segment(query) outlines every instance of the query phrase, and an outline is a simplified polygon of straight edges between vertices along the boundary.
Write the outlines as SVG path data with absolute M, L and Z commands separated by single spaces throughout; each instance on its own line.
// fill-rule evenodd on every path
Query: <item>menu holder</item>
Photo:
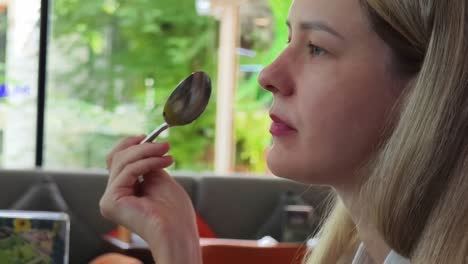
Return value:
M 0 210 L 0 260 L 4 263 L 29 263 L 52 264 L 67 264 L 69 255 L 70 223 L 69 217 L 66 213 L 56 212 L 22 211 L 12 210 Z

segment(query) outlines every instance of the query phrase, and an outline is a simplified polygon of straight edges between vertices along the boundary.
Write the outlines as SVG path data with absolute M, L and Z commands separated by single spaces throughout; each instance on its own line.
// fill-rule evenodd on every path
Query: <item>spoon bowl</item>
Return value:
M 211 81 L 209 76 L 203 72 L 195 72 L 180 83 L 168 99 L 165 105 L 163 115 L 166 122 L 169 126 L 180 126 L 188 124 L 197 119 L 204 111 L 208 103 L 211 93 Z
M 203 113 L 207 106 L 211 95 L 211 80 L 208 74 L 200 71 L 198 72 L 194 72 L 178 84 L 166 102 L 164 109 L 163 115 L 165 122 L 160 126 L 151 132 L 146 138 L 141 141 L 140 143 L 151 142 L 162 132 L 169 127 L 186 125 L 191 123 L 199 117 Z

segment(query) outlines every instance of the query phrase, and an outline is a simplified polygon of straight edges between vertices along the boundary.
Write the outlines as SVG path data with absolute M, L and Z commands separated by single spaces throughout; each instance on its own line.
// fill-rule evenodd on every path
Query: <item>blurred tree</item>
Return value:
M 271 136 L 268 132 L 268 126 L 271 122 L 268 114 L 268 110 L 272 100 L 271 94 L 262 89 L 258 83 L 258 72 L 244 74 L 239 83 L 239 88 L 236 95 L 236 137 L 237 149 L 236 162 L 239 169 L 246 168 L 251 171 L 262 173 L 266 172 L 265 152 L 270 143 Z M 292 0 L 267 0 L 270 13 L 266 18 L 260 17 L 260 19 L 265 19 L 270 22 L 262 28 L 257 26 L 256 29 L 250 31 L 253 36 L 246 37 L 250 39 L 260 39 L 257 35 L 268 35 L 264 31 L 272 31 L 272 36 L 262 41 L 251 41 L 248 46 L 243 47 L 256 51 L 256 57 L 241 57 L 241 64 L 261 65 L 263 67 L 272 62 L 286 46 L 288 35 L 288 30 L 286 24 L 287 16 L 287 12 Z M 264 43 L 269 41 L 270 46 Z
M 54 0 L 52 23 L 54 43 L 70 62 L 69 70 L 52 75 L 59 88 L 48 94 L 56 100 L 73 98 L 84 103 L 101 106 L 105 111 L 113 111 L 124 104 L 136 104 L 147 115 L 146 130 L 141 133 L 147 133 L 163 122 L 162 115 L 163 103 L 181 79 L 196 70 L 203 70 L 209 73 L 212 77 L 216 76 L 215 67 L 216 63 L 217 23 L 213 18 L 199 16 L 195 10 L 194 0 L 181 0 L 176 2 L 168 0 L 104 0 L 100 1 L 90 0 Z M 214 100 L 202 117 L 190 126 L 170 130 L 169 140 L 172 144 L 177 169 L 190 169 L 194 167 L 208 169 L 213 161 L 203 159 L 213 146 L 214 112 Z M 86 142 L 93 141 L 93 149 L 99 149 L 99 142 L 106 141 L 91 139 L 87 135 Z M 102 138 L 102 131 L 96 131 L 96 137 Z M 101 157 L 99 163 L 105 158 Z
M 61 75 L 62 80 L 69 80 L 81 76 L 86 76 L 86 83 L 68 87 L 67 93 L 77 95 L 80 99 L 104 106 L 106 108 L 112 108 L 123 102 L 146 101 L 145 79 L 155 79 L 154 86 L 162 98 L 166 97 L 180 80 L 195 70 L 203 69 L 214 75 L 214 68 L 216 60 L 216 23 L 212 18 L 200 16 L 196 13 L 193 0 L 182 0 L 175 3 L 169 0 L 154 1 L 150 0 L 105 0 L 101 1 L 85 0 L 58 0 L 54 2 L 53 29 L 53 36 L 70 55 L 80 49 L 87 48 L 87 57 L 84 64 L 78 62 L 67 75 Z M 116 91 L 115 82 L 117 78 L 125 83 L 122 91 Z
M 194 0 L 171 1 L 167 0 L 56 0 L 53 7 L 52 32 L 54 44 L 65 57 L 69 65 L 52 76 L 57 84 L 49 94 L 49 99 L 65 101 L 57 105 L 79 105 L 81 114 L 76 117 L 76 111 L 68 111 L 71 119 L 82 118 L 81 124 L 88 122 L 103 122 L 96 127 L 107 127 L 106 131 L 95 131 L 84 136 L 58 136 L 49 140 L 67 139 L 69 148 L 73 148 L 75 157 L 87 166 L 98 166 L 104 164 L 105 154 L 115 139 L 115 135 L 106 136 L 109 131 L 104 118 L 92 118 L 96 111 L 102 115 L 118 117 L 109 113 L 121 111 L 121 105 L 136 105 L 145 116 L 146 134 L 162 122 L 162 104 L 179 81 L 195 70 L 203 70 L 216 78 L 217 46 L 217 23 L 213 18 L 200 16 L 196 13 Z M 242 75 L 236 95 L 236 125 L 237 165 L 245 170 L 262 173 L 266 171 L 264 153 L 270 141 L 268 130 L 269 119 L 267 114 L 271 96 L 262 90 L 257 83 L 258 73 Z M 216 86 L 210 104 L 200 119 L 188 126 L 171 129 L 168 138 L 172 146 L 171 153 L 176 161 L 174 169 L 199 171 L 212 169 L 213 156 Z M 287 36 L 286 15 L 291 0 L 266 0 L 269 7 L 268 14 L 271 23 L 269 27 L 272 35 L 265 35 L 261 28 L 253 27 L 243 33 L 243 43 L 249 43 L 245 48 L 254 50 L 257 55 L 253 58 L 241 57 L 241 63 L 265 65 L 272 61 L 285 46 Z M 58 164 L 70 164 L 61 160 Z M 88 114 L 86 109 L 95 109 Z M 68 155 L 54 155 L 59 158 Z M 71 97 L 75 102 L 69 103 Z M 65 144 L 61 141 L 59 147 Z

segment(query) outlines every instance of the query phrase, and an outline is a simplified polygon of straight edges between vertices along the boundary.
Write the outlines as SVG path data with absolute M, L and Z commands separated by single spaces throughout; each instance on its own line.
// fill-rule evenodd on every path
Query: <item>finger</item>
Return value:
M 148 174 L 152 172 L 158 171 L 170 166 L 174 161 L 172 156 L 166 156 L 162 157 L 154 157 L 138 160 L 132 163 L 127 165 L 120 174 L 119 173 L 112 183 L 112 189 L 123 188 L 130 188 L 133 190 L 135 184 L 139 176 Z
M 124 168 L 129 164 L 136 162 L 136 161 L 152 157 L 161 157 L 169 151 L 170 147 L 169 143 L 165 142 L 161 143 L 147 143 L 139 145 L 132 146 L 122 151 L 116 153 L 113 159 L 113 165 L 111 169 L 111 175 L 109 179 L 109 183 L 113 181 L 116 175 L 119 175 Z
M 145 135 L 139 135 L 141 136 L 132 137 L 128 137 L 121 140 L 109 153 L 106 158 L 106 160 L 107 168 L 110 169 L 112 165 L 113 158 L 115 154 L 116 153 L 125 149 L 131 146 L 139 144 L 145 137 Z

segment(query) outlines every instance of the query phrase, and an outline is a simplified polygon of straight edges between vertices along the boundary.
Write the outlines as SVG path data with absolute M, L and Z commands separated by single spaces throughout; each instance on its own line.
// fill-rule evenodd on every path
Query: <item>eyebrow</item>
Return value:
M 328 33 L 343 40 L 345 39 L 344 37 L 331 27 L 324 22 L 322 21 L 303 21 L 305 22 L 300 22 L 300 29 L 304 30 L 308 30 L 323 31 Z M 290 29 L 291 25 L 289 21 L 285 22 Z

